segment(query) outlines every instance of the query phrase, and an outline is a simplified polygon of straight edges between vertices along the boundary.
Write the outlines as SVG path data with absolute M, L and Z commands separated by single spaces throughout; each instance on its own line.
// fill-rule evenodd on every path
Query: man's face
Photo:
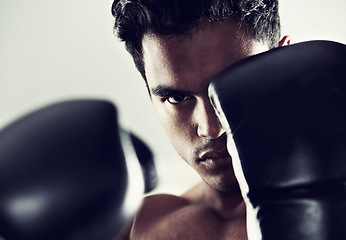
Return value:
M 227 151 L 226 140 L 226 135 L 215 113 L 208 97 L 208 86 L 213 77 L 224 68 L 246 57 L 268 50 L 266 46 L 243 33 L 228 21 L 221 23 L 212 23 L 197 29 L 189 35 L 178 37 L 165 37 L 152 34 L 146 34 L 142 41 L 143 48 L 145 71 L 154 107 L 163 126 L 176 150 L 185 161 L 195 169 L 206 183 L 214 188 L 221 190 L 230 190 L 238 186 L 233 173 L 232 160 Z

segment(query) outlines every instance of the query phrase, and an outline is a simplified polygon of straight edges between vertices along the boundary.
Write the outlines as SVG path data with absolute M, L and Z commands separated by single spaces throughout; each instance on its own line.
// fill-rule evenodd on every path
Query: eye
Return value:
M 172 104 L 178 104 L 191 98 L 191 96 L 183 95 L 176 95 L 174 96 L 173 96 L 166 98 L 167 101 Z

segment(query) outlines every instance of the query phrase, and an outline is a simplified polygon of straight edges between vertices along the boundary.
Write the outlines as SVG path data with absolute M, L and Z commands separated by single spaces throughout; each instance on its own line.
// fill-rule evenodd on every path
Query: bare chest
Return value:
M 246 240 L 246 229 L 245 216 L 229 219 L 223 219 L 212 211 L 207 209 L 188 209 L 181 209 L 162 218 L 155 222 L 152 226 L 148 226 L 147 231 L 141 234 L 139 239 L 148 240 L 157 240 L 161 239 L 170 240 Z

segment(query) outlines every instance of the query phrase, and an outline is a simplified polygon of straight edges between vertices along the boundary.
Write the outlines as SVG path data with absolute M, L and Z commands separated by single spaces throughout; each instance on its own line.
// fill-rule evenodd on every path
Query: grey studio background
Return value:
M 40 107 L 48 104 L 67 99 L 92 98 L 101 98 L 110 100 L 116 104 L 120 113 L 120 120 L 123 127 L 134 132 L 147 142 L 154 152 L 161 182 L 156 192 L 181 194 L 201 179 L 175 152 L 157 120 L 143 81 L 135 68 L 130 56 L 125 50 L 123 45 L 114 36 L 112 31 L 113 19 L 110 12 L 112 0 L 0 0 L 0 128 L 22 115 Z M 346 31 L 345 24 L 346 2 L 342 0 L 281 0 L 280 5 L 283 33 L 290 35 L 293 43 L 309 40 L 319 39 L 332 40 L 346 44 Z

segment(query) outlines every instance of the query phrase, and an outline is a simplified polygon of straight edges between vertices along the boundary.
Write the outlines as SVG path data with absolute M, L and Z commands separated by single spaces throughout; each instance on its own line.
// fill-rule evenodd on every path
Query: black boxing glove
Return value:
M 150 191 L 157 183 L 156 173 L 152 155 L 148 147 L 137 137 L 124 131 L 118 126 L 117 115 L 114 105 L 106 101 L 98 100 L 77 100 L 55 104 L 34 112 L 18 120 L 2 130 L 0 134 L 0 235 L 7 240 L 56 240 L 110 240 L 130 221 L 140 205 L 144 190 L 144 181 L 146 184 L 146 191 Z M 143 175 L 148 178 L 143 180 Z
M 243 196 L 247 204 L 248 216 L 248 231 L 249 239 L 280 240 L 323 240 L 340 239 L 346 236 L 346 192 L 345 188 L 346 168 L 346 45 L 327 41 L 311 41 L 276 49 L 248 58 L 228 68 L 217 75 L 210 85 L 209 92 L 211 100 L 228 135 L 228 148 L 232 156 L 236 176 L 240 184 Z M 259 226 L 259 237 L 251 232 Z M 236 148 L 236 154 L 232 153 Z

